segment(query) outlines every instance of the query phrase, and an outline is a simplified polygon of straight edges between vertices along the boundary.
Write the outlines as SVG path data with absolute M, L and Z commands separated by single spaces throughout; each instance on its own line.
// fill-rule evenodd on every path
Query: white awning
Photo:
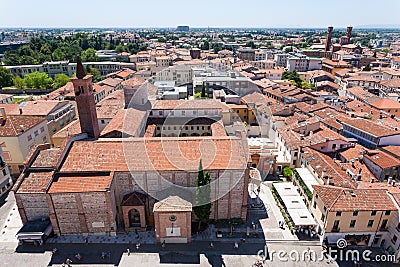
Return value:
M 304 182 L 306 186 L 307 186 L 311 193 L 313 193 L 314 189 L 313 189 L 312 185 L 319 185 L 319 183 L 315 178 L 311 172 L 306 168 L 296 168 L 296 170 L 299 175 Z
M 291 183 L 274 183 L 273 185 L 283 202 L 289 215 L 296 226 L 313 226 L 317 225 L 317 224 L 304 202 L 303 198 L 298 192 L 296 187 Z

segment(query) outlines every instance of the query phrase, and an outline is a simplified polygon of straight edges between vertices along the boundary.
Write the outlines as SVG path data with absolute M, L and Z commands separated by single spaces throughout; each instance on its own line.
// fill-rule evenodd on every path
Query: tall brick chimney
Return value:
M 81 129 L 83 133 L 87 133 L 89 137 L 98 138 L 100 134 L 96 110 L 96 106 L 94 98 L 93 86 L 92 79 L 92 75 L 87 75 L 84 68 L 80 58 L 78 56 L 77 61 L 77 68 L 76 77 L 71 78 L 74 88 L 75 96 L 79 117 Z

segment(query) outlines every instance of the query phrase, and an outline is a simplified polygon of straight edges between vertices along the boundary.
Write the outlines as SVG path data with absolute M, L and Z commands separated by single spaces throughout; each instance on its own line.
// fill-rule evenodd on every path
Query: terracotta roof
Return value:
M 361 76 L 353 76 L 346 79 L 344 80 L 349 81 L 360 81 L 371 82 L 378 83 L 380 80 L 377 79 L 369 76 L 359 75 Z
M 189 202 L 177 196 L 169 196 L 169 197 L 154 204 L 153 212 L 168 212 L 172 211 L 177 212 L 181 211 L 186 212 L 184 211 L 191 212 L 192 210 L 192 204 Z
M 261 104 L 270 103 L 274 103 L 277 101 L 273 99 L 268 97 L 267 96 L 257 92 L 253 92 L 253 93 L 245 95 L 240 99 L 245 103 L 253 103 L 257 105 Z
M 390 79 L 392 80 L 381 81 L 380 83 L 382 87 L 389 88 L 396 88 L 400 89 L 400 79 Z M 397 75 L 400 75 L 400 72 L 398 72 Z
M 139 110 L 132 108 L 127 109 L 120 109 L 115 115 L 109 123 L 103 130 L 101 133 L 101 136 L 105 136 L 113 132 L 117 132 L 121 133 L 121 137 L 133 137 L 137 136 L 139 128 L 142 124 L 146 117 L 147 112 Z
M 19 105 L 17 104 L 0 104 L 0 107 L 5 107 L 6 111 L 7 114 L 12 115 L 20 115 L 20 110 L 21 109 L 22 110 L 22 114 L 21 115 L 36 116 L 45 116 L 49 115 L 52 111 L 56 110 L 57 108 L 68 104 L 68 102 L 66 101 L 48 100 L 39 100 L 35 101 L 31 101 L 23 102 L 24 103 Z M 12 105 L 12 109 L 8 109 L 8 113 L 7 111 L 7 107 L 8 105 Z
M 248 155 L 245 151 L 239 138 L 233 137 L 216 137 L 211 137 L 149 138 L 143 139 L 143 138 L 117 139 L 100 139 L 96 141 L 78 141 L 73 143 L 61 169 L 63 171 L 129 171 L 180 170 L 197 170 L 200 158 L 203 158 L 203 165 L 205 169 L 243 169 L 246 167 Z
M 362 146 L 358 144 L 355 144 L 354 146 L 346 148 L 344 151 L 340 151 L 339 154 L 343 157 L 346 162 L 350 162 L 353 159 L 360 159 L 362 158 L 362 154 L 366 149 Z
M 19 193 L 45 193 L 54 173 L 55 172 L 31 172 L 28 176 L 24 178 L 20 186 L 17 191 Z
M 108 85 L 114 87 L 114 88 L 124 80 L 117 78 L 107 78 L 103 80 L 97 83 L 97 84 L 102 85 Z
M 194 100 L 159 100 L 152 103 L 152 109 L 155 110 L 178 110 L 199 109 L 221 109 L 224 111 L 229 111 L 230 109 L 228 105 L 217 100 L 211 99 L 198 99 Z
M 316 172 L 324 181 L 325 184 L 328 184 L 328 178 L 329 180 L 329 184 L 349 188 L 356 188 L 356 184 L 354 182 L 346 173 L 344 169 L 339 165 L 337 161 L 335 161 L 330 157 L 316 150 L 309 147 L 305 147 L 307 148 L 303 148 L 303 156 Z
M 35 168 L 36 167 L 55 167 L 63 151 L 59 148 L 50 148 L 52 149 L 48 149 L 40 150 L 39 153 L 36 158 L 31 165 L 31 167 Z
M 378 137 L 394 135 L 400 135 L 400 132 L 386 126 L 376 123 L 373 121 L 365 119 L 357 118 L 358 119 L 353 119 L 343 118 L 342 121 L 343 124 L 347 124 L 355 128 L 359 129 L 372 135 Z
M 79 119 L 77 119 L 64 127 L 64 128 L 61 129 L 52 136 L 52 138 L 65 138 L 73 135 L 82 133 Z
M 2 123 L 4 124 L 0 124 L 0 136 L 3 137 L 7 137 L 18 136 L 23 134 L 23 132 L 27 131 L 32 128 L 41 123 L 46 121 L 46 118 L 35 116 L 7 116 L 7 119 Z M 21 131 L 21 125 L 24 129 L 24 131 Z
M 387 193 L 387 190 L 383 189 L 345 189 L 337 187 L 332 186 L 328 186 L 314 185 L 313 188 L 327 208 L 332 211 L 375 211 L 398 210 Z
M 382 151 L 370 151 L 366 154 L 364 154 L 364 157 L 368 159 L 374 163 L 376 165 L 377 165 L 383 169 L 395 167 L 400 166 L 400 160 L 399 160 L 392 156 Z
M 87 192 L 103 192 L 109 190 L 113 179 L 113 173 L 107 175 L 105 174 L 96 174 L 91 175 L 87 174 L 76 174 L 76 176 L 64 176 L 62 175 L 54 179 L 48 192 L 51 193 Z
M 394 100 L 387 98 L 382 98 L 382 99 L 375 101 L 369 104 L 372 106 L 378 109 L 400 109 L 400 103 Z
M 133 77 L 135 78 L 131 78 L 122 82 L 122 85 L 125 87 L 129 87 L 133 88 L 138 87 L 143 85 L 148 81 L 146 80 L 141 78 Z
M 400 146 L 385 146 L 387 147 L 383 147 L 382 149 L 394 155 L 395 157 L 400 158 Z

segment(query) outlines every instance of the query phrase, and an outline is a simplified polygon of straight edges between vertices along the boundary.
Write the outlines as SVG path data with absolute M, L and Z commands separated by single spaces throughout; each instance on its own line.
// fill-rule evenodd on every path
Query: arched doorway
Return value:
M 140 228 L 141 226 L 140 215 L 139 211 L 135 209 L 131 209 L 128 214 L 129 222 L 129 227 L 132 228 Z

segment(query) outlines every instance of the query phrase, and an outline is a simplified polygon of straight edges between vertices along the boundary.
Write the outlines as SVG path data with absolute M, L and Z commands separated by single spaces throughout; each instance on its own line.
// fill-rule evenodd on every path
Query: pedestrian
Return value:
M 213 249 L 214 247 L 214 245 L 212 241 L 210 244 L 210 248 Z
M 102 250 L 101 258 L 104 259 L 105 259 L 105 254 L 107 254 L 103 251 Z
M 130 250 L 131 249 L 127 248 L 127 253 L 129 257 L 130 255 Z
M 111 256 L 111 252 L 109 250 L 107 253 L 107 257 L 110 261 Z
M 163 240 L 162 244 L 162 248 L 165 248 L 166 242 L 165 244 L 165 240 Z
M 88 242 L 88 237 L 85 237 L 85 243 L 87 246 Z
M 141 244 L 139 243 L 141 242 L 137 242 L 136 245 L 136 249 L 138 250 L 139 249 Z
M 66 263 L 68 267 L 72 266 L 70 265 L 72 262 L 73 261 L 69 259 L 69 258 L 67 258 Z
M 239 248 L 239 245 L 236 241 L 234 244 L 234 248 L 237 249 Z

